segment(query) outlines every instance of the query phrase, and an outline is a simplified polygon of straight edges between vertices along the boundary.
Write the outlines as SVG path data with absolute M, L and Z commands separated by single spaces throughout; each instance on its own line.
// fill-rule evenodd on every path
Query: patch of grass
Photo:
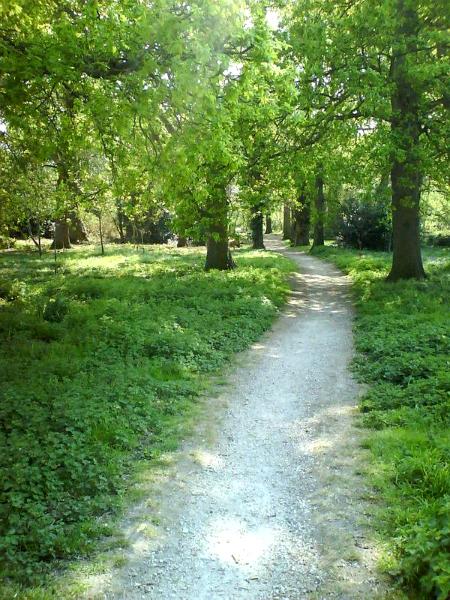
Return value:
M 379 252 L 362 252 L 326 247 L 313 253 L 334 262 L 352 277 L 357 313 L 355 332 L 356 350 L 355 371 L 361 380 L 371 385 L 361 403 L 362 423 L 375 430 L 366 443 L 372 454 L 373 461 L 368 474 L 379 493 L 378 527 L 388 544 L 386 567 L 401 583 L 417 592 L 420 598 L 435 598 L 446 600 L 450 593 L 450 334 L 449 328 L 450 270 L 450 253 L 448 249 L 424 249 L 424 256 L 428 278 L 424 281 L 405 281 L 394 284 L 383 281 L 389 270 L 390 255 Z
M 139 253 L 130 248 L 114 247 L 103 258 L 88 248 L 67 251 L 59 255 L 57 276 L 53 274 L 53 257 L 11 251 L 0 256 L 0 386 L 2 397 L 0 408 L 0 573 L 19 594 L 17 584 L 39 585 L 59 561 L 91 554 L 100 536 L 115 536 L 108 522 L 118 513 L 143 461 L 158 461 L 158 457 L 176 447 L 209 376 L 225 365 L 233 354 L 246 348 L 268 328 L 288 293 L 287 277 L 293 265 L 281 256 L 243 250 L 235 254 L 238 267 L 234 272 L 204 272 L 202 250 L 155 247 Z M 49 586 L 24 593 L 23 598 L 53 598 Z M 1 593 L 7 596 L 12 588 L 4 587 Z

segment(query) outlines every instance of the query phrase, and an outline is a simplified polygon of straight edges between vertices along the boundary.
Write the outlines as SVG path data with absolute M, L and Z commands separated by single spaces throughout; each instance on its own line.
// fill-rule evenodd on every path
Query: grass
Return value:
M 378 493 L 376 524 L 387 548 L 383 566 L 417 598 L 434 598 L 445 600 L 450 596 L 450 341 L 449 333 L 450 253 L 447 249 L 424 249 L 425 266 L 429 276 L 425 281 L 405 281 L 394 284 L 384 282 L 392 258 L 387 253 L 351 251 L 332 247 L 326 247 L 313 253 L 332 261 L 351 276 L 357 309 L 355 332 L 357 355 L 354 366 L 360 380 L 370 385 L 360 407 L 364 425 L 373 430 L 366 443 L 373 459 L 369 469 L 369 476 Z
M 69 559 L 90 555 L 98 546 L 99 538 L 114 540 L 113 516 L 120 514 L 141 462 L 149 464 L 176 447 L 207 381 L 225 365 L 233 354 L 246 348 L 268 328 L 288 293 L 287 277 L 292 268 L 290 260 L 264 252 L 236 251 L 237 269 L 230 273 L 204 271 L 202 250 L 153 247 L 141 253 L 126 247 L 109 247 L 106 256 L 97 255 L 92 247 L 59 253 L 57 275 L 53 273 L 53 257 L 47 253 L 40 259 L 35 252 L 7 252 L 0 255 L 0 465 L 0 573 L 5 584 L 0 589 L 0 598 L 44 599 L 64 596 L 46 576 Z

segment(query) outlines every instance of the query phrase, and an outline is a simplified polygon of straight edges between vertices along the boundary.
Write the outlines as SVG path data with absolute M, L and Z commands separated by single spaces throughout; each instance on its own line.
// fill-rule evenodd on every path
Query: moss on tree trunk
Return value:
M 292 242 L 294 246 L 309 245 L 309 241 L 311 222 L 311 209 L 310 202 L 306 195 L 302 193 L 299 198 L 299 206 L 293 209 L 293 235 Z
M 252 207 L 252 215 L 250 224 L 252 236 L 252 249 L 264 249 L 264 233 L 263 235 L 264 228 L 262 208 L 260 205 L 255 205 L 257 206 Z
M 205 266 L 205 270 L 210 270 L 214 269 L 221 270 L 229 270 L 235 268 L 235 264 L 230 251 L 228 241 L 228 203 L 227 194 L 225 189 L 216 191 L 215 197 L 211 199 L 211 202 L 207 209 L 207 237 L 206 242 L 207 250 Z
M 324 191 L 324 182 L 323 175 L 319 172 L 316 177 L 315 186 L 316 190 L 315 197 L 315 213 L 316 211 L 315 219 L 313 243 L 314 247 L 324 245 L 324 221 L 326 206 Z
M 419 144 L 420 132 L 420 108 L 421 96 L 418 88 L 420 84 L 410 62 L 417 53 L 417 37 L 419 29 L 419 19 L 416 6 L 403 0 L 397 0 L 396 5 L 398 16 L 397 27 L 398 39 L 403 41 L 392 55 L 391 75 L 393 83 L 391 99 L 392 110 L 391 133 L 394 151 L 391 172 L 392 197 L 393 241 L 393 263 L 387 280 L 394 281 L 401 279 L 421 279 L 425 277 L 421 254 L 420 239 L 420 202 L 422 178 L 422 169 Z

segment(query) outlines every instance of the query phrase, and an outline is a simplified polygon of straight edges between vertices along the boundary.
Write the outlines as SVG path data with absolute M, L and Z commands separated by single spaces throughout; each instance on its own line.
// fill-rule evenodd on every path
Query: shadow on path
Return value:
M 131 543 L 125 567 L 90 580 L 91 586 L 88 598 L 135 600 L 239 600 L 360 599 L 384 598 L 385 585 L 374 569 L 376 553 L 360 523 L 366 510 L 364 485 L 355 473 L 360 460 L 359 433 L 352 427 L 352 415 L 359 391 L 347 368 L 352 356 L 352 311 L 348 280 L 335 268 L 319 259 L 287 250 L 276 236 L 268 236 L 267 248 L 293 257 L 298 266 L 289 303 L 269 333 L 240 357 L 241 366 L 233 370 L 230 383 L 218 398 L 211 398 L 205 419 L 192 439 L 176 455 L 174 466 L 161 481 L 150 480 L 147 501 L 134 509 L 124 526 Z M 159 525 L 149 528 L 156 515 Z

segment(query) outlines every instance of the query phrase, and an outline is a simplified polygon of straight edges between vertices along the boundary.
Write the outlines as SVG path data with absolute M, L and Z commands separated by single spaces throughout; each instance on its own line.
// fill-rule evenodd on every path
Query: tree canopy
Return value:
M 315 222 L 315 243 L 322 243 L 326 201 L 332 208 L 342 189 L 371 190 L 374 202 L 385 200 L 381 187 L 392 195 L 393 251 L 392 279 L 424 276 L 420 253 L 421 190 L 428 185 L 445 192 L 448 181 L 448 11 L 445 2 L 402 0 L 319 1 L 307 0 L 261 3 L 250 0 L 126 2 L 6 0 L 0 8 L 0 151 L 1 155 L 0 210 L 1 227 L 5 230 L 26 219 L 52 219 L 62 227 L 62 246 L 70 243 L 70 227 L 81 207 L 99 214 L 99 210 L 115 210 L 135 222 L 149 212 L 170 211 L 176 233 L 207 240 L 210 267 L 227 269 L 234 265 L 228 251 L 229 217 L 233 205 L 251 216 L 255 243 L 262 243 L 262 216 L 287 201 L 299 215 L 304 206 Z

